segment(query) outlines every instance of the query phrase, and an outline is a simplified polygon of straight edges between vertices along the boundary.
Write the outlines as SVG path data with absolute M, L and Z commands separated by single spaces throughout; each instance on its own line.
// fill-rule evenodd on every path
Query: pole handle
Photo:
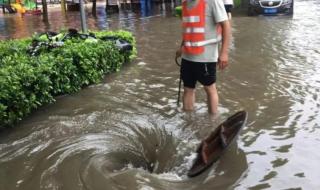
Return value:
M 177 106 L 179 106 L 180 101 L 181 87 L 181 82 L 182 82 L 181 78 L 181 74 L 180 72 L 179 81 L 178 95 L 177 100 Z M 178 60 L 178 58 L 176 55 L 175 60 L 176 64 L 180 67 L 181 65 Z

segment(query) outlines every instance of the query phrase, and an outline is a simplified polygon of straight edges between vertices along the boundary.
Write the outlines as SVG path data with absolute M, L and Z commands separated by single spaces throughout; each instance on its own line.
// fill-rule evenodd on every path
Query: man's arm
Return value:
M 228 20 L 225 20 L 227 21 L 220 22 L 222 29 L 222 44 L 219 55 L 218 63 L 219 69 L 223 69 L 222 70 L 228 66 L 228 54 L 230 38 L 231 29 L 230 24 Z

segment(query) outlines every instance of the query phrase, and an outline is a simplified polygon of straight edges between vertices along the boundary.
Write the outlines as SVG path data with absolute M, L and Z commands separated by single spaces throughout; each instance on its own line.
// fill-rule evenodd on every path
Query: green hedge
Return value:
M 123 63 L 131 61 L 137 55 L 135 40 L 131 33 L 124 31 L 119 31 L 113 32 L 109 31 L 93 32 L 98 39 L 107 36 L 114 36 L 127 41 L 133 45 L 133 50 L 126 53 L 120 53 L 112 41 L 103 41 L 101 40 L 97 43 L 88 43 L 81 40 L 69 40 L 65 42 L 63 46 L 46 51 L 42 51 L 39 56 L 32 56 L 27 53 L 29 45 L 31 44 L 32 39 L 1 41 L 0 47 L 0 127 L 11 126 L 37 108 L 42 105 L 54 102 L 54 97 L 58 95 L 73 93 L 88 85 L 100 82 L 104 75 L 111 72 L 119 71 Z
M 234 0 L 234 7 L 236 7 L 237 8 L 238 6 L 239 8 L 242 2 L 242 0 Z
M 175 15 L 176 17 L 180 17 L 181 19 L 182 15 L 182 6 L 179 6 L 175 7 Z

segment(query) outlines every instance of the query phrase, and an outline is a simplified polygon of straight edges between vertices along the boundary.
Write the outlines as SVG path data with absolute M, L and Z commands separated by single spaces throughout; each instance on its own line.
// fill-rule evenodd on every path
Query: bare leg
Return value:
M 218 113 L 217 109 L 218 111 L 218 95 L 216 87 L 216 84 L 215 83 L 209 86 L 204 86 L 204 88 L 206 92 L 207 96 L 208 107 L 209 113 L 213 114 L 217 114 Z
M 195 89 L 186 87 L 184 87 L 183 102 L 183 109 L 186 111 L 192 111 L 194 109 L 195 95 Z

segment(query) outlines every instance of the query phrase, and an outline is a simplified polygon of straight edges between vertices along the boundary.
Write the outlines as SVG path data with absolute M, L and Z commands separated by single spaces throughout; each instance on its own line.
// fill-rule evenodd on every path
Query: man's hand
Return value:
M 224 69 L 228 66 L 228 55 L 227 53 L 224 53 L 220 54 L 220 55 L 218 59 L 218 65 L 219 69 L 223 70 Z

